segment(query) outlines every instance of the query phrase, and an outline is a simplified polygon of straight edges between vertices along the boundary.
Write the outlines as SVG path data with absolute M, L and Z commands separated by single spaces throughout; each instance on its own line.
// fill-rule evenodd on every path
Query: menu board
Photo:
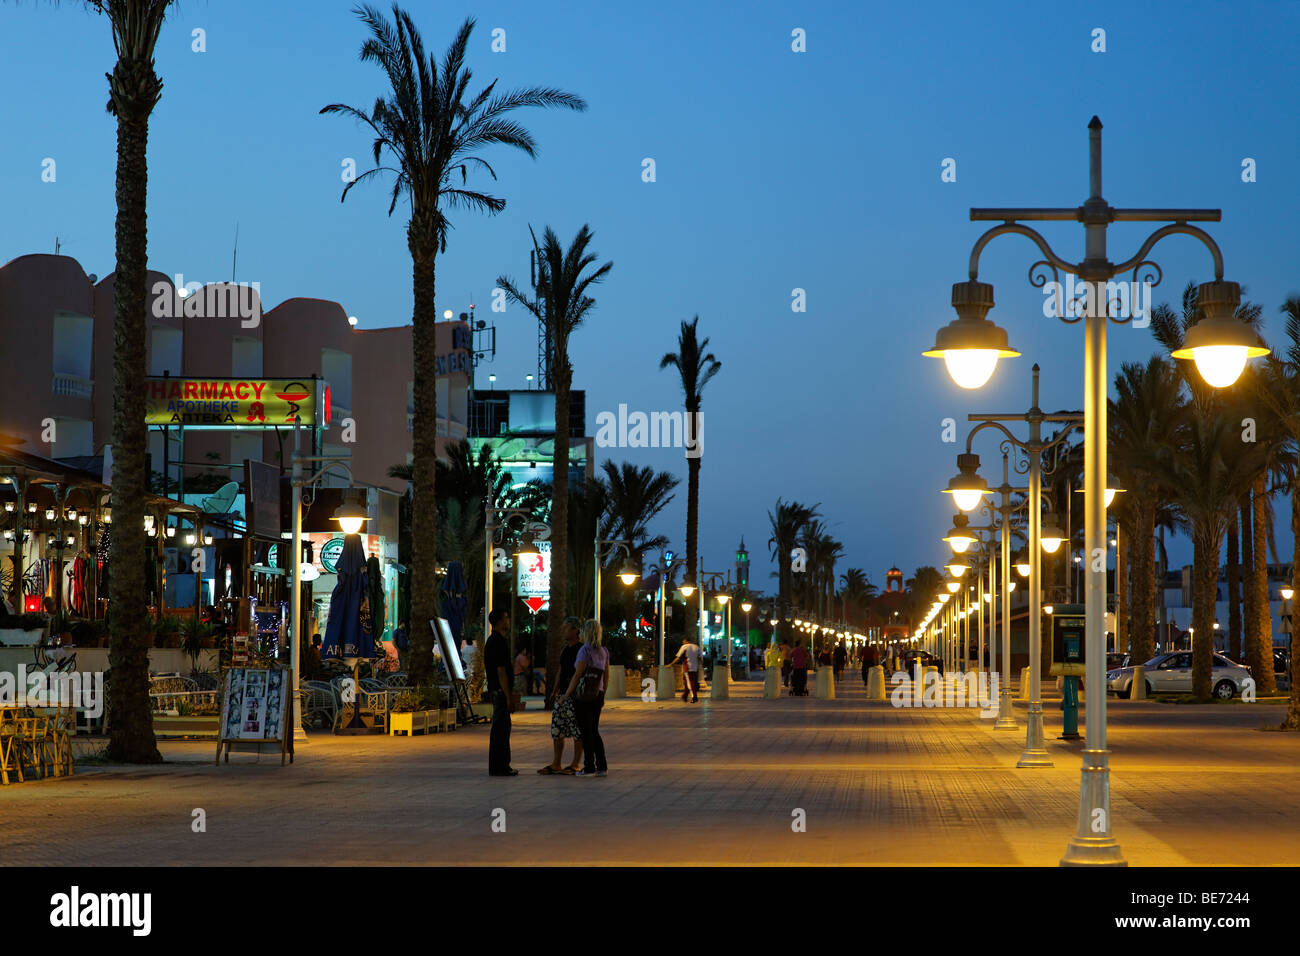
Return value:
M 282 753 L 293 753 L 288 743 L 293 733 L 286 733 L 287 716 L 291 712 L 288 706 L 288 697 L 291 687 L 291 671 L 280 669 L 233 668 L 227 671 L 221 695 L 221 721 L 217 756 L 219 762 L 224 748 L 228 763 L 231 744 L 257 744 L 275 743 L 280 745 Z

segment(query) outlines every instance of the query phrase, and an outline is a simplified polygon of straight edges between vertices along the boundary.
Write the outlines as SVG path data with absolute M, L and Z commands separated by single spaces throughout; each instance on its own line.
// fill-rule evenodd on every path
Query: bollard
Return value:
M 626 697 L 626 673 L 624 665 L 610 665 L 607 682 L 606 699 L 621 699 Z
M 820 699 L 835 699 L 835 690 L 833 672 L 832 668 L 825 666 L 817 668 L 814 696 Z
M 764 684 L 764 699 L 779 699 L 781 691 L 781 680 L 779 667 L 768 667 L 765 673 Z
M 1145 669 L 1144 665 L 1137 665 L 1133 667 L 1133 677 L 1131 687 L 1130 699 L 1137 700 L 1144 700 L 1148 699 L 1146 692 Z
M 1015 699 L 1019 701 L 1026 701 L 1030 700 L 1030 667 L 1023 667 L 1020 673 L 1019 686 L 1018 694 Z
M 869 668 L 866 695 L 868 700 L 886 700 L 886 691 L 884 668 L 880 664 Z
M 656 697 L 658 701 L 670 701 L 675 697 L 676 689 L 676 676 L 673 666 L 661 666 L 658 670 L 658 675 L 656 685 Z
M 726 700 L 729 696 L 729 670 L 725 662 L 716 662 L 713 668 L 710 692 L 710 700 Z

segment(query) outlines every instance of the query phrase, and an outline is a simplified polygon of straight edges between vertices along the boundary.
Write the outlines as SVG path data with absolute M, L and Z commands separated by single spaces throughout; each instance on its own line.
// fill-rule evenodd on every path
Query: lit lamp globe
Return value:
M 332 518 L 338 522 L 344 535 L 357 534 L 368 517 L 366 510 L 357 504 L 349 502 L 341 505 L 335 511 Z
M 943 539 L 949 544 L 955 554 L 965 553 L 975 539 L 971 532 L 967 529 L 968 521 L 965 515 L 959 514 L 954 517 L 954 526 Z
M 1117 479 L 1112 475 L 1108 475 L 1106 486 L 1103 495 L 1104 508 L 1109 508 L 1113 502 L 1116 495 L 1124 490 L 1120 485 Z M 1081 488 L 1077 488 L 1073 490 L 1078 494 L 1083 494 L 1086 489 Z
M 625 586 L 630 586 L 639 578 L 640 574 L 638 570 L 631 562 L 630 558 L 624 562 L 618 576 Z M 695 589 L 687 582 L 682 585 L 680 589 L 685 597 L 690 597 Z
M 960 578 L 964 575 L 969 568 L 969 565 L 961 561 L 955 561 L 945 566 L 946 568 L 953 577 Z
M 752 610 L 752 605 L 750 601 L 746 601 L 741 603 L 741 608 L 743 612 L 748 613 Z
M 942 604 L 947 604 L 951 597 L 951 594 L 947 592 L 939 593 L 939 599 Z
M 1240 285 L 1234 282 L 1217 281 L 1199 284 L 1197 304 L 1206 316 L 1187 330 L 1182 348 L 1172 351 L 1171 356 L 1176 359 L 1192 359 L 1198 371 L 1207 384 L 1215 388 L 1227 387 L 1236 382 L 1249 359 L 1270 353 L 1253 330 L 1235 317 L 1241 298 Z
M 1294 590 L 1289 587 L 1284 587 L 1280 589 L 1280 594 L 1283 600 L 1290 601 L 1294 594 Z
M 979 456 L 972 453 L 959 454 L 957 459 L 959 472 L 950 479 L 944 492 L 952 495 L 956 507 L 964 512 L 969 512 L 977 506 L 988 489 L 986 480 L 978 475 Z
M 1064 540 L 1064 533 L 1060 530 L 1055 514 L 1048 513 L 1043 516 L 1043 523 L 1040 533 L 1040 543 L 1043 551 L 1049 554 L 1053 554 L 1057 552 Z
M 1048 616 L 1053 615 L 1054 611 L 1054 605 L 1045 605 L 1043 609 Z
M 959 317 L 938 331 L 934 346 L 921 354 L 930 357 L 942 357 L 951 379 L 960 387 L 971 390 L 983 386 L 994 373 L 998 359 L 1020 356 L 1019 352 L 1009 346 L 1007 332 L 985 317 L 994 304 L 992 285 L 972 279 L 952 286 L 952 304 Z
M 1016 572 L 1023 578 L 1028 577 L 1032 569 L 1030 563 L 1026 562 L 1019 562 L 1015 564 Z
M 954 580 L 945 582 L 945 586 L 949 593 L 956 593 L 960 588 L 960 583 Z
M 716 599 L 719 604 L 724 606 L 729 602 L 730 596 L 726 593 L 720 593 L 716 595 Z

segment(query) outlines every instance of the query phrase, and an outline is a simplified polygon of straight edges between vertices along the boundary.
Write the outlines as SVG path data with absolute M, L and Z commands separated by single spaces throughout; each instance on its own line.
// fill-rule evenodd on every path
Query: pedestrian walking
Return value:
M 845 666 L 847 658 L 847 653 L 842 644 L 838 643 L 835 646 L 832 657 L 834 678 L 837 682 L 841 673 Z
M 791 648 L 783 638 L 779 646 L 781 675 L 783 687 L 788 687 L 790 682 L 791 668 L 790 658 L 791 654 Z
M 791 688 L 791 696 L 807 696 L 807 673 L 809 662 L 809 653 L 803 646 L 801 639 L 796 639 L 795 645 L 790 654 Z
M 684 689 L 682 697 L 683 702 L 697 702 L 698 698 L 699 678 L 699 670 L 701 658 L 701 647 L 693 641 L 691 637 L 687 636 L 669 666 L 676 663 L 679 659 L 684 661 Z
M 511 728 L 510 714 L 513 708 L 513 697 L 511 692 L 509 642 L 508 644 L 509 614 L 503 609 L 493 609 L 488 618 L 492 630 L 485 643 L 484 660 L 488 688 L 493 708 L 489 748 L 489 773 L 494 776 L 514 776 L 519 772 L 511 768 L 510 738 Z
M 578 771 L 582 757 L 583 746 L 573 699 L 562 696 L 562 691 L 571 681 L 576 669 L 576 660 L 580 649 L 579 618 L 572 616 L 565 618 L 561 626 L 561 635 L 565 642 L 560 658 L 560 670 L 552 696 L 551 734 L 553 742 L 553 761 L 537 771 L 543 775 L 572 775 Z M 573 741 L 574 751 L 571 764 L 564 766 L 562 759 L 566 739 Z
M 577 772 L 578 776 L 605 776 L 607 772 L 606 754 L 599 728 L 599 721 L 604 702 L 608 674 L 609 650 L 601 646 L 602 636 L 600 623 L 593 619 L 584 623 L 581 632 L 582 645 L 577 655 L 575 671 L 562 698 L 574 700 L 583 746 L 583 769 Z

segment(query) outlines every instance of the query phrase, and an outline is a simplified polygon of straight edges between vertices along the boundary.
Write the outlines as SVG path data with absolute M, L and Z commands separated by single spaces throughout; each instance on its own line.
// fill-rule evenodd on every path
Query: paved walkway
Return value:
M 517 778 L 487 776 L 487 726 L 416 739 L 312 735 L 293 766 L 280 769 L 278 759 L 233 755 L 229 766 L 212 766 L 215 743 L 164 742 L 168 764 L 157 768 L 86 767 L 74 777 L 0 788 L 0 864 L 844 864 L 1057 864 L 1075 825 L 1081 744 L 1057 741 L 1061 713 L 1049 702 L 1046 716 L 1054 769 L 1016 770 L 1023 739 L 1024 704 L 1017 705 L 1020 731 L 996 731 L 973 711 L 903 709 L 866 701 L 856 675 L 841 680 L 839 700 L 758 700 L 761 684 L 740 685 L 729 702 L 609 702 L 602 723 L 612 770 L 607 778 L 542 777 L 534 773 L 549 757 L 548 713 L 516 714 L 512 741 Z M 1300 735 L 1259 731 L 1281 721 L 1282 707 L 1239 705 L 1175 705 L 1111 701 L 1113 826 L 1127 858 L 1133 865 L 1300 864 Z M 206 833 L 190 829 L 194 809 L 206 810 Z M 806 833 L 791 832 L 794 811 L 806 814 Z M 495 810 L 504 810 L 505 833 L 492 831 Z

